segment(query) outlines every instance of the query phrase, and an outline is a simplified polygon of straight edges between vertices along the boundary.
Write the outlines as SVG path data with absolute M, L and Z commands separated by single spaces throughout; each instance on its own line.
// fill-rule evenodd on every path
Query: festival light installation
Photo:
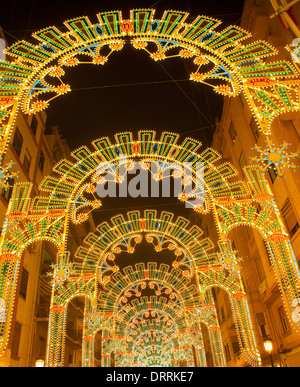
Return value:
M 280 177 L 284 175 L 288 169 L 294 170 L 300 166 L 296 164 L 296 160 L 299 159 L 299 152 L 288 153 L 287 150 L 290 145 L 286 141 L 278 147 L 274 147 L 273 142 L 268 137 L 264 142 L 268 145 L 265 149 L 257 145 L 254 148 L 260 156 L 252 157 L 251 160 L 258 164 L 263 172 L 267 171 L 265 170 L 275 169 L 278 176 Z
M 12 186 L 11 182 L 14 177 L 18 178 L 19 172 L 19 171 L 16 172 L 12 171 L 12 168 L 14 164 L 17 164 L 15 162 L 11 161 L 7 163 L 0 168 L 0 186 L 5 190 L 6 190 L 13 187 Z
M 294 308 L 293 301 L 300 296 L 300 275 L 289 238 L 268 184 L 260 166 L 244 167 L 245 181 L 234 180 L 237 173 L 229 162 L 220 163 L 221 155 L 211 148 L 201 150 L 200 142 L 189 137 L 180 143 L 177 133 L 164 132 L 157 138 L 154 130 L 138 131 L 136 138 L 131 132 L 116 133 L 114 143 L 107 136 L 93 141 L 93 150 L 83 146 L 72 152 L 73 160 L 61 160 L 53 169 L 53 174 L 45 178 L 40 186 L 41 196 L 33 196 L 31 183 L 15 183 L 0 240 L 0 296 L 4 309 L 4 317 L 0 324 L 0 352 L 5 351 L 8 345 L 22 252 L 33 241 L 46 240 L 55 244 L 59 251 L 52 273 L 52 292 L 46 365 L 62 366 L 64 362 L 64 343 L 68 302 L 74 297 L 83 296 L 86 301 L 84 318 L 83 365 L 92 366 L 95 333 L 101 328 L 103 335 L 102 365 L 109 366 L 112 351 L 120 365 L 166 365 L 183 359 L 189 364 L 195 364 L 192 348 L 193 343 L 198 364 L 205 366 L 205 355 L 200 322 L 208 327 L 215 366 L 225 366 L 225 361 L 219 324 L 210 291 L 212 287 L 221 287 L 229 294 L 242 354 L 250 365 L 259 366 L 261 361 L 256 345 L 246 295 L 243 287 L 238 252 L 233 251 L 228 234 L 234 227 L 246 225 L 257 229 L 265 240 L 290 323 L 298 331 L 300 325 L 291 318 Z M 191 80 L 211 86 L 218 94 L 231 97 L 243 93 L 263 135 L 271 137 L 271 122 L 281 114 L 299 109 L 299 69 L 288 61 L 264 62 L 277 51 L 264 41 L 242 44 L 251 34 L 235 25 L 219 31 L 220 21 L 200 15 L 192 23 L 187 23 L 188 12 L 165 11 L 161 19 L 156 19 L 154 9 L 131 10 L 129 19 L 123 19 L 121 11 L 102 12 L 97 15 L 98 20 L 94 25 L 86 16 L 65 21 L 66 33 L 55 27 L 49 27 L 34 33 L 35 43 L 20 41 L 5 50 L 12 62 L 0 62 L 0 95 L 1 155 L 5 153 L 18 111 L 30 114 L 45 110 L 53 99 L 71 91 L 71 86 L 62 81 L 67 68 L 87 63 L 102 66 L 129 41 L 136 49 L 146 51 L 154 61 L 177 57 L 194 62 L 194 70 L 190 75 Z M 70 223 L 80 224 L 86 221 L 92 211 L 106 204 L 96 196 L 96 186 L 107 169 L 106 162 L 115 167 L 111 176 L 119 184 L 122 177 L 116 171 L 121 155 L 125 155 L 129 169 L 132 161 L 145 167 L 152 162 L 162 166 L 190 164 L 193 188 L 192 196 L 202 200 L 202 206 L 194 205 L 193 210 L 200 214 L 212 213 L 219 236 L 218 246 L 214 246 L 198 227 L 182 217 L 175 219 L 172 213 L 150 210 L 128 212 L 127 217 L 121 214 L 99 225 L 96 232 L 88 235 L 76 254 L 76 260 L 72 263 L 66 249 Z M 122 267 L 116 264 L 118 254 L 133 253 L 140 242 L 153 245 L 153 254 L 166 249 L 175 254 L 172 265 L 151 263 Z M 178 203 L 183 205 L 192 198 L 182 191 Z M 194 171 L 199 162 L 205 167 L 202 179 Z
M 25 113 L 30 114 L 46 109 L 52 100 L 71 91 L 71 86 L 63 83 L 63 77 L 68 68 L 84 64 L 105 65 L 110 58 L 123 49 L 125 42 L 129 41 L 136 49 L 146 51 L 154 61 L 158 61 L 176 57 L 193 61 L 195 68 L 189 79 L 212 87 L 216 93 L 226 96 L 235 96 L 243 93 L 258 124 L 259 129 L 265 136 L 271 136 L 271 122 L 282 113 L 294 111 L 299 109 L 298 91 L 299 87 L 299 70 L 296 62 L 279 61 L 271 62 L 264 61 L 277 53 L 276 49 L 264 41 L 258 41 L 247 44 L 242 43 L 252 35 L 240 27 L 231 26 L 219 31 L 220 21 L 211 17 L 199 16 L 191 23 L 187 22 L 188 13 L 179 11 L 165 11 L 161 19 L 156 18 L 155 9 L 135 9 L 130 11 L 130 17 L 125 19 L 120 11 L 101 12 L 97 14 L 98 22 L 92 23 L 87 16 L 64 21 L 64 28 L 68 29 L 64 33 L 55 26 L 48 27 L 34 33 L 35 42 L 19 41 L 6 49 L 6 55 L 13 60 L 9 62 L 0 61 L 0 119 L 2 144 L 0 150 L 0 155 L 4 154 L 14 126 L 16 115 L 20 109 Z M 292 46 L 287 49 L 295 56 L 295 50 Z M 153 43 L 157 50 L 153 51 Z
M 2 349 L 7 345 L 13 301 L 21 255 L 27 245 L 38 240 L 49 240 L 57 246 L 59 254 L 52 272 L 52 301 L 50 313 L 49 338 L 47 366 L 59 366 L 63 364 L 65 328 L 68 302 L 76 296 L 84 296 L 87 303 L 83 342 L 86 366 L 92 366 L 94 339 L 97 330 L 105 331 L 103 349 L 103 365 L 110 366 L 110 352 L 118 353 L 117 357 L 119 364 L 136 365 L 138 350 L 148 354 L 148 347 L 140 341 L 148 337 L 145 332 L 138 340 L 135 334 L 148 326 L 151 332 L 158 322 L 163 336 L 171 339 L 163 345 L 154 344 L 155 362 L 181 361 L 184 353 L 186 361 L 194 363 L 191 349 L 186 341 L 187 331 L 191 336 L 200 335 L 196 353 L 199 361 L 204 364 L 204 350 L 198 321 L 208 325 L 215 366 L 225 365 L 221 336 L 214 305 L 209 294 L 211 287 L 221 287 L 227 292 L 230 298 L 243 355 L 249 363 L 256 366 L 262 364 L 257 350 L 245 292 L 241 281 L 240 258 L 232 248 L 228 235 L 233 227 L 245 225 L 253 227 L 259 231 L 266 242 L 286 307 L 292 316 L 294 298 L 298 297 L 300 277 L 289 239 L 267 182 L 259 168 L 247 166 L 244 170 L 247 181 L 232 180 L 237 173 L 228 162 L 222 164 L 220 155 L 211 148 L 200 150 L 201 143 L 189 138 L 179 142 L 179 136 L 174 133 L 164 132 L 157 139 L 155 131 L 140 131 L 135 139 L 131 132 L 115 134 L 115 143 L 106 137 L 93 141 L 93 152 L 84 146 L 72 152 L 74 161 L 62 160 L 53 168 L 53 175 L 45 178 L 40 187 L 44 195 L 31 198 L 31 183 L 16 183 L 8 210 L 4 231 L 1 236 L 1 257 L 2 275 L 1 280 L 2 298 L 6 300 L 6 322 L 2 323 Z M 160 165 L 184 164 L 187 158 L 192 160 L 191 169 L 201 161 L 205 167 L 201 185 L 205 200 L 202 209 L 194 208 L 195 212 L 214 213 L 216 229 L 219 233 L 219 245 L 215 247 L 198 226 L 190 225 L 188 220 L 165 211 L 158 215 L 155 210 L 131 211 L 125 216 L 121 214 L 99 225 L 95 233 L 88 234 L 83 245 L 77 251 L 75 261 L 71 263 L 66 247 L 69 221 L 77 225 L 86 221 L 90 212 L 95 209 L 95 189 L 99 176 L 99 165 L 118 165 L 121 149 L 128 163 L 165 161 Z M 174 256 L 172 266 L 154 263 L 123 267 L 116 263 L 123 254 L 132 254 L 141 242 L 153 247 L 153 254 L 161 254 L 165 250 Z M 164 355 L 164 345 L 171 346 L 174 354 L 167 361 Z M 199 182 L 195 172 L 192 176 L 194 186 Z M 298 325 L 291 320 L 296 330 Z M 101 204 L 105 207 L 105 198 Z

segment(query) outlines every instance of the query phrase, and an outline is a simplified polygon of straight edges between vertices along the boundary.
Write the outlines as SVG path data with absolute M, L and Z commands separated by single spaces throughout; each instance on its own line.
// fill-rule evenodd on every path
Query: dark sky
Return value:
M 104 66 L 83 65 L 68 69 L 62 81 L 71 85 L 72 92 L 53 101 L 47 111 L 48 117 L 48 125 L 59 125 L 63 136 L 67 139 L 72 149 L 89 144 L 94 139 L 108 135 L 112 138 L 115 133 L 128 130 L 153 129 L 159 132 L 165 130 L 175 132 L 201 140 L 204 146 L 208 146 L 215 126 L 215 117 L 220 116 L 222 108 L 222 97 L 214 93 L 211 88 L 189 81 L 189 74 L 194 68 L 191 60 L 171 59 L 159 62 L 152 60 L 146 52 L 136 50 L 129 43 L 119 52 L 115 52 Z M 51 0 L 46 2 L 31 0 L 25 1 L 13 0 L 1 6 L 0 25 L 6 33 L 10 44 L 19 39 L 34 41 L 31 37 L 31 33 L 48 26 L 53 25 L 59 28 L 63 26 L 63 21 L 86 14 L 94 24 L 97 20 L 96 15 L 100 11 L 121 10 L 125 18 L 129 18 L 129 10 L 133 8 L 155 8 L 157 17 L 160 18 L 166 9 L 186 11 L 190 13 L 190 21 L 200 14 L 221 19 L 223 29 L 231 24 L 239 24 L 244 0 L 229 0 L 225 1 L 215 0 L 185 0 L 177 1 L 169 0 L 119 1 L 115 0 L 103 1 L 63 1 Z

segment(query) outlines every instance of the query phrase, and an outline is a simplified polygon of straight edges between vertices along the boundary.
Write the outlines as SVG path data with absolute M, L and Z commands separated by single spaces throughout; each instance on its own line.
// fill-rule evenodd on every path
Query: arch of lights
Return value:
M 157 18 L 154 9 L 135 9 L 130 11 L 130 17 L 125 19 L 120 11 L 101 12 L 97 14 L 97 20 L 94 24 L 86 17 L 75 18 L 64 22 L 65 33 L 53 26 L 45 28 L 32 34 L 35 43 L 20 41 L 7 48 L 6 53 L 12 62 L 0 61 L 0 123 L 1 133 L 0 156 L 5 153 L 18 111 L 30 114 L 46 109 L 53 99 L 71 91 L 71 86 L 63 82 L 65 69 L 82 64 L 104 65 L 115 52 L 119 52 L 124 46 L 125 42 L 130 42 L 137 50 L 145 50 L 153 60 L 158 61 L 176 57 L 193 61 L 194 71 L 189 75 L 192 81 L 199 82 L 213 88 L 219 94 L 232 97 L 243 93 L 258 124 L 259 129 L 266 139 L 266 149 L 256 148 L 261 155 L 254 158 L 254 162 L 260 163 L 263 170 L 271 165 L 275 165 L 279 174 L 283 173 L 286 167 L 294 168 L 293 158 L 298 154 L 287 152 L 288 143 L 283 143 L 281 147 L 276 148 L 272 142 L 271 124 L 275 117 L 283 113 L 299 110 L 299 62 L 277 61 L 264 61 L 277 53 L 276 49 L 264 41 L 258 41 L 247 44 L 242 43 L 252 35 L 240 27 L 230 26 L 218 32 L 221 22 L 211 17 L 199 16 L 191 23 L 187 22 L 188 12 L 165 11 L 161 19 Z M 297 46 L 287 47 L 294 59 L 299 53 Z M 9 166 L 3 166 L 3 185 L 9 174 Z
M 248 362 L 253 365 L 260 365 L 260 356 L 257 350 L 248 309 L 247 298 L 243 288 L 240 271 L 240 256 L 232 249 L 228 234 L 237 224 L 250 226 L 258 229 L 269 248 L 269 253 L 287 311 L 290 318 L 293 310 L 293 301 L 299 294 L 299 273 L 290 242 L 268 184 L 259 168 L 247 166 L 244 170 L 247 182 L 232 179 L 237 173 L 229 163 L 220 163 L 220 154 L 209 148 L 199 153 L 201 143 L 188 137 L 179 144 L 179 136 L 165 131 L 158 140 L 154 131 L 140 131 L 135 140 L 131 132 L 116 134 L 114 144 L 106 137 L 93 142 L 93 152 L 84 146 L 72 152 L 74 162 L 63 160 L 54 167 L 52 176 L 46 177 L 39 187 L 45 196 L 31 196 L 32 183 L 16 183 L 8 209 L 4 230 L 1 236 L 2 296 L 6 303 L 6 319 L 1 324 L 1 343 L 4 350 L 9 338 L 10 324 L 21 256 L 24 249 L 34 241 L 44 239 L 55 243 L 59 251 L 52 275 L 53 287 L 49 329 L 47 365 L 52 366 L 62 365 L 64 358 L 64 341 L 67 306 L 70 300 L 78 295 L 87 298 L 83 341 L 84 365 L 93 365 L 94 336 L 100 327 L 104 331 L 103 364 L 109 365 L 111 351 L 117 352 L 120 364 L 134 365 L 137 360 L 136 348 L 142 348 L 132 335 L 137 329 L 131 329 L 131 316 L 136 315 L 142 302 L 148 307 L 149 317 L 139 316 L 142 325 L 151 324 L 152 312 L 160 310 L 174 320 L 174 337 L 169 343 L 174 349 L 173 359 L 180 359 L 184 352 L 190 362 L 196 361 L 187 349 L 190 345 L 192 336 L 201 331 L 199 320 L 208 326 L 215 365 L 225 365 L 219 326 L 209 289 L 216 286 L 223 288 L 229 295 L 242 351 Z M 87 235 L 84 245 L 78 248 L 74 262 L 69 261 L 69 254 L 66 250 L 69 223 L 81 223 L 87 220 L 89 212 L 103 203 L 95 196 L 95 186 L 106 169 L 99 169 L 99 164 L 109 162 L 109 168 L 118 164 L 121 148 L 129 166 L 133 162 L 163 162 L 163 168 L 176 162 L 180 165 L 187 159 L 193 160 L 191 164 L 197 167 L 199 160 L 205 165 L 201 183 L 197 174 L 192 175 L 194 187 L 193 194 L 197 196 L 201 184 L 201 197 L 205 199 L 202 206 L 195 206 L 194 210 L 200 213 L 212 212 L 219 235 L 218 247 L 216 249 L 198 226 L 191 226 L 188 220 L 180 216 L 175 219 L 173 214 L 165 211 L 159 214 L 154 210 L 132 211 L 125 216 L 119 215 L 97 226 L 96 231 Z M 142 263 L 122 268 L 115 264 L 117 254 L 134 252 L 137 245 L 143 241 L 151 244 L 157 253 L 166 249 L 174 254 L 173 266 Z M 203 364 L 204 348 L 200 340 L 197 350 L 198 363 Z M 179 196 L 180 201 L 192 199 L 183 192 Z M 298 330 L 297 324 L 291 318 L 291 324 Z M 160 328 L 164 331 L 168 328 L 167 324 Z M 115 181 L 120 181 L 116 172 Z
M 232 248 L 228 235 L 233 227 L 244 225 L 256 228 L 265 241 L 291 325 L 298 331 L 300 325 L 292 319 L 293 300 L 299 297 L 300 275 L 289 238 L 261 166 L 244 167 L 246 181 L 231 180 L 237 173 L 229 163 L 218 164 L 221 155 L 209 148 L 199 153 L 200 143 L 188 137 L 178 145 L 178 134 L 164 132 L 158 140 L 154 131 L 139 131 L 136 139 L 130 132 L 116 134 L 114 144 L 106 137 L 93 141 L 93 152 L 84 146 L 72 152 L 73 162 L 64 159 L 53 168 L 53 176 L 46 177 L 40 187 L 45 196 L 33 197 L 31 183 L 15 183 L 0 241 L 0 297 L 5 306 L 0 325 L 0 344 L 2 353 L 8 345 L 22 251 L 31 243 L 38 240 L 52 241 L 59 251 L 52 275 L 52 296 L 48 339 L 47 366 L 63 365 L 66 309 L 70 300 L 78 295 L 86 298 L 84 320 L 83 365 L 93 366 L 94 336 L 100 328 L 103 333 L 103 365 L 110 365 L 110 354 L 114 351 L 118 364 L 127 365 L 146 364 L 148 354 L 152 351 L 152 362 L 167 363 L 185 358 L 188 362 L 206 365 L 200 322 L 205 323 L 208 328 L 215 366 L 225 366 L 221 337 L 210 289 L 215 286 L 223 288 L 229 294 L 242 352 L 251 365 L 260 365 L 261 361 L 256 346 L 240 271 L 240 257 Z M 299 109 L 299 71 L 297 62 L 278 61 L 265 63 L 265 59 L 277 51 L 264 41 L 242 44 L 251 34 L 235 25 L 218 32 L 219 20 L 199 15 L 191 24 L 186 22 L 188 12 L 167 11 L 158 20 L 153 9 L 131 10 L 129 19 L 124 19 L 120 11 L 100 12 L 94 25 L 86 16 L 65 21 L 66 33 L 53 26 L 32 34 L 38 43 L 20 41 L 5 50 L 12 62 L 0 62 L 0 97 L 1 155 L 4 155 L 19 110 L 31 114 L 46 109 L 51 100 L 72 90 L 62 80 L 66 68 L 85 63 L 104 65 L 112 54 L 121 50 L 127 41 L 137 49 L 144 50 L 156 61 L 176 56 L 194 62 L 195 70 L 190 76 L 191 80 L 211 86 L 218 93 L 230 97 L 243 93 L 266 140 L 267 148 L 261 152 L 267 165 L 275 164 L 280 174 L 287 167 L 295 168 L 291 161 L 295 154 L 285 153 L 286 146 L 276 150 L 272 142 L 271 123 L 278 115 Z M 86 236 L 86 245 L 78 249 L 75 262 L 71 262 L 67 246 L 69 222 L 78 224 L 87 220 L 89 212 L 103 204 L 95 195 L 98 179 L 112 166 L 114 181 L 120 182 L 117 166 L 121 154 L 126 156 L 127 165 L 136 160 L 145 169 L 150 161 L 162 168 L 190 163 L 193 191 L 188 194 L 183 191 L 178 197 L 183 203 L 195 198 L 203 199 L 203 205 L 195 205 L 193 209 L 201 214 L 213 213 L 219 236 L 218 247 L 210 254 L 207 250 L 214 248 L 208 238 L 201 239 L 202 231 L 181 217 L 174 220 L 171 213 L 146 210 L 142 216 L 137 210 L 98 225 L 97 233 Z M 173 266 L 150 264 L 120 269 L 113 262 L 118 251 L 132 252 L 143 239 L 153 244 L 156 251 L 166 248 L 175 251 Z M 195 172 L 197 162 L 205 166 L 202 180 Z M 9 167 L 2 166 L 2 185 L 6 184 Z M 126 314 L 119 313 L 121 305 L 126 307 Z M 194 347 L 196 355 L 192 355 L 191 343 L 196 343 Z M 144 354 L 139 362 L 137 355 L 139 350 Z M 167 357 L 165 348 L 174 348 Z M 176 287 L 170 280 L 176 277 Z M 153 293 L 143 295 L 145 290 Z

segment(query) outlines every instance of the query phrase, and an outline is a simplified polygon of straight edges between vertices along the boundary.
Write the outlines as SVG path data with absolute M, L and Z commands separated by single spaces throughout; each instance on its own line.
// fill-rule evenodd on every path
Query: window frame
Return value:
M 11 144 L 14 150 L 18 157 L 19 158 L 21 154 L 24 141 L 24 139 L 18 127 L 16 127 L 16 128 L 13 139 Z

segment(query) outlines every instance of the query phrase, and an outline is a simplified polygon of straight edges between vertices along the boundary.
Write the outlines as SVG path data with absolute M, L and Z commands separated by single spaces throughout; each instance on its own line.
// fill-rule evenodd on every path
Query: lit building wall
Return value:
M 243 260 L 243 279 L 247 295 L 255 334 L 264 365 L 269 365 L 270 359 L 263 347 L 263 338 L 269 336 L 273 341 L 274 348 L 273 355 L 275 365 L 288 366 L 300 366 L 300 336 L 291 330 L 282 303 L 279 289 L 276 282 L 263 240 L 257 231 L 244 227 L 240 227 L 233 230 L 230 235 L 234 246 Z M 242 167 L 250 164 L 250 159 L 256 155 L 256 151 L 252 149 L 256 143 L 262 147 L 265 139 L 259 134 L 255 120 L 252 115 L 249 107 L 242 95 L 231 99 L 225 97 L 222 117 L 217 126 L 211 147 L 220 151 L 225 159 L 229 159 L 238 171 L 239 176 L 243 179 Z M 246 0 L 242 19 L 241 26 L 253 34 L 252 40 L 265 39 L 278 49 L 279 54 L 268 59 L 274 61 L 279 58 L 291 60 L 285 46 L 291 43 L 295 37 L 290 28 L 284 28 L 282 22 L 277 17 L 270 19 L 270 15 L 275 12 L 269 0 L 258 1 Z M 270 170 L 266 175 L 290 236 L 296 258 L 299 264 L 300 258 L 300 169 L 295 171 L 287 170 L 286 177 L 278 177 L 275 170 Z M 285 140 L 290 144 L 290 152 L 300 151 L 300 117 L 299 112 L 287 114 L 276 119 L 272 126 L 272 134 L 275 146 L 280 146 Z M 235 348 L 235 335 L 232 329 L 232 318 L 230 313 L 226 314 L 226 301 L 222 292 L 215 292 L 219 318 L 228 366 L 244 365 Z M 300 22 L 300 4 L 296 4 L 292 9 L 295 18 Z M 211 235 L 208 222 L 207 232 Z M 299 165 L 299 159 L 295 162 Z
M 51 153 L 44 134 L 46 127 L 46 117 L 45 112 L 27 117 L 21 113 L 17 117 L 14 130 L 4 159 L 4 163 L 11 161 L 15 163 L 11 169 L 20 174 L 11 182 L 11 188 L 2 191 L 0 195 L 0 223 L 3 225 L 7 208 L 12 191 L 12 187 L 15 182 L 24 182 L 29 181 L 34 184 L 33 188 L 34 192 L 38 193 L 38 186 L 44 176 L 51 172 L 52 164 Z M 43 246 L 41 242 L 30 246 L 24 251 L 20 273 L 19 287 L 17 291 L 15 302 L 17 306 L 15 314 L 15 318 L 12 326 L 12 330 L 10 348 L 7 352 L 6 360 L 10 366 L 31 366 L 31 353 L 34 335 L 34 328 L 37 292 L 38 292 L 41 258 L 43 254 Z
M 0 358 L 0 365 L 18 367 L 28 367 L 35 366 L 37 360 L 45 360 L 49 312 L 51 295 L 50 278 L 45 274 L 51 271 L 50 265 L 55 263 L 57 250 L 53 244 L 42 241 L 31 245 L 24 251 L 15 303 L 16 307 L 11 330 L 10 343 L 5 355 Z M 12 171 L 18 173 L 18 177 L 9 180 L 11 187 L 0 191 L 0 226 L 4 222 L 7 208 L 12 192 L 14 182 L 33 182 L 33 195 L 37 195 L 39 191 L 39 185 L 45 176 L 50 175 L 54 165 L 63 158 L 69 158 L 70 150 L 66 141 L 62 139 L 58 127 L 47 128 L 47 117 L 45 111 L 29 116 L 22 113 L 18 114 L 6 154 L 4 158 L 4 164 L 13 161 Z M 81 340 L 79 345 L 77 336 L 71 334 L 68 338 L 66 344 L 66 355 L 65 359 L 66 365 L 81 365 Z M 95 227 L 91 216 L 88 225 L 82 225 L 74 229 L 70 238 L 70 250 L 72 255 L 85 235 Z M 71 307 L 69 313 L 70 319 L 74 319 L 74 309 L 78 313 L 78 305 L 76 309 Z M 79 325 L 82 320 L 82 316 L 77 318 Z M 5 39 L 5 35 L 0 31 L 0 37 Z

